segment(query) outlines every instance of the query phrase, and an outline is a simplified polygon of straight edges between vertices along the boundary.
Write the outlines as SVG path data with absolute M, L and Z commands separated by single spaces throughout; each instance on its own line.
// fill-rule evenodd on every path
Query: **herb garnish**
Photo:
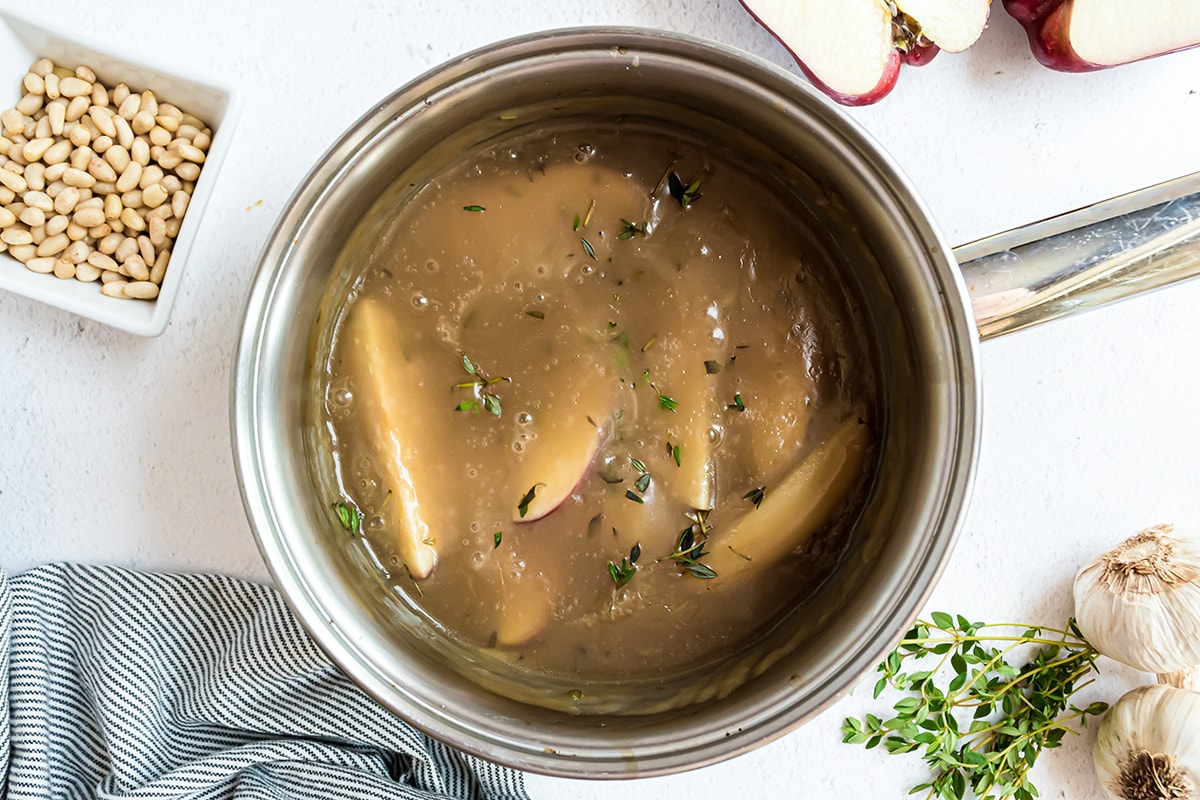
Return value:
M 1100 701 L 1081 708 L 1068 700 L 1092 681 L 1077 682 L 1093 671 L 1098 653 L 1082 636 L 1072 618 L 1062 630 L 1006 624 L 990 625 L 935 611 L 929 621 L 919 620 L 877 668 L 882 675 L 873 692 L 877 698 L 888 685 L 907 695 L 894 704 L 895 717 L 885 720 L 869 713 L 863 719 L 847 718 L 842 727 L 845 742 L 873 748 L 881 744 L 892 754 L 923 750 L 923 758 L 933 771 L 932 779 L 913 788 L 910 794 L 925 791 L 927 799 L 965 797 L 968 785 L 979 800 L 994 798 L 1034 799 L 1038 792 L 1027 774 L 1042 751 L 1058 747 L 1067 733 L 1078 733 L 1090 718 L 1104 714 L 1108 706 Z M 933 668 L 902 673 L 905 659 L 918 661 L 932 655 L 938 659 Z M 950 678 L 947 684 L 938 685 L 948 665 Z M 969 724 L 958 716 L 970 713 Z
M 673 168 L 677 161 L 673 160 L 668 164 L 659 180 L 650 195 L 652 197 L 658 194 L 667 184 L 670 177 L 673 173 Z
M 756 509 L 759 508 L 764 498 L 765 492 L 765 487 L 757 487 L 747 492 L 743 495 L 743 499 L 750 500 L 754 505 Z
M 632 547 L 629 557 L 623 558 L 620 565 L 609 560 L 608 567 L 609 574 L 618 589 L 623 587 L 631 581 L 637 570 L 636 564 L 641 554 L 640 541 Z
M 644 495 L 648 489 L 651 481 L 651 474 L 647 472 L 638 477 L 634 484 L 635 489 L 640 493 Z
M 338 502 L 333 504 L 335 512 L 343 528 L 353 536 L 357 537 L 361 535 L 361 527 L 364 516 L 363 512 L 353 503 Z
M 631 456 L 629 460 L 631 465 L 636 471 L 641 472 L 646 472 L 647 470 L 645 463 L 635 457 Z
M 573 218 L 572 231 L 578 231 L 580 224 L 580 214 L 576 213 Z
M 586 238 L 581 237 L 580 241 L 587 256 L 593 260 L 597 260 L 595 252 L 591 244 L 587 240 Z
M 641 348 L 642 352 L 647 352 L 653 347 L 657 340 L 657 336 L 651 336 L 645 343 Z
M 655 388 L 657 395 L 660 408 L 674 412 L 675 412 L 678 406 L 678 402 L 669 396 L 660 393 L 659 394 Z
M 669 557 L 682 565 L 692 576 L 703 579 L 711 579 L 717 577 L 716 571 L 699 560 L 708 554 L 705 549 L 710 529 L 707 524 L 708 511 L 697 510 L 689 517 L 694 523 L 683 530 L 679 537 L 676 549 Z
M 676 172 L 671 172 L 668 178 L 668 190 L 671 196 L 679 201 L 683 209 L 687 209 L 693 202 L 702 196 L 699 190 L 701 184 L 700 180 L 696 180 L 689 185 L 685 185 Z
M 645 236 L 650 233 L 645 222 L 640 225 L 623 218 L 620 219 L 623 226 L 617 237 L 618 240 L 624 240 L 629 239 L 638 234 Z
M 499 547 L 502 541 L 502 531 L 498 530 L 493 534 L 494 545 L 494 549 Z
M 461 402 L 453 408 L 457 412 L 471 411 L 478 414 L 481 408 L 498 417 L 502 415 L 502 405 L 499 396 L 488 387 L 501 382 L 511 382 L 511 378 L 505 377 L 490 378 L 472 360 L 464 351 L 461 355 L 461 362 L 465 371 L 472 376 L 471 380 L 455 384 L 453 389 L 462 389 L 469 388 L 473 390 L 474 397 Z
M 644 504 L 644 499 L 640 496 L 632 491 L 634 490 L 627 489 L 625 494 L 626 498 L 635 502 L 639 504 Z
M 517 506 L 519 517 L 523 519 L 527 514 L 529 505 L 535 497 L 539 487 L 543 487 L 544 483 L 538 483 L 531 486 L 518 502 Z
M 473 204 L 471 205 L 467 205 L 462 207 L 464 211 L 475 212 L 483 212 L 487 209 L 481 205 Z
M 739 412 L 745 412 L 745 406 L 740 393 L 735 393 L 733 400 L 733 403 L 727 405 L 726 408 L 736 410 Z
M 681 465 L 681 449 L 679 444 L 672 444 L 669 440 L 666 444 L 666 449 L 668 457 L 673 459 L 679 468 Z
M 596 206 L 596 202 L 594 198 L 590 199 L 590 200 L 584 216 L 582 220 L 582 227 L 587 227 L 591 219 Z
M 525 311 L 526 315 L 540 320 L 544 320 L 546 316 L 544 311 L 536 310 L 529 310 Z

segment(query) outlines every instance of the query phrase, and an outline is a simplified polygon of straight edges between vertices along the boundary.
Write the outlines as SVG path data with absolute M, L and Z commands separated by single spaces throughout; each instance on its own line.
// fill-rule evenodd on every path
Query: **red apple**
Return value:
M 823 91 L 843 105 L 863 105 L 873 103 L 885 96 L 894 87 L 902 62 L 917 66 L 930 62 L 939 49 L 959 53 L 975 42 L 986 25 L 991 0 L 741 0 L 746 9 L 788 49 L 806 75 Z
M 1193 0 L 1004 0 L 1004 7 L 1026 30 L 1034 56 L 1045 66 L 1061 71 L 1078 72 L 1097 70 L 1190 48 L 1200 44 L 1200 4 Z

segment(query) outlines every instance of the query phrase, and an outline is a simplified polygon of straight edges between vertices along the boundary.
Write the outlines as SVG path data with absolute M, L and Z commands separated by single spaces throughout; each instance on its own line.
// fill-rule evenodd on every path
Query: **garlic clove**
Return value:
M 1160 525 L 1142 531 L 1085 565 L 1075 577 L 1074 594 L 1077 625 L 1087 640 L 1100 652 L 1137 669 L 1154 673 L 1190 673 L 1200 662 L 1200 542 L 1175 533 L 1172 525 Z
M 1096 775 L 1107 797 L 1117 800 L 1200 800 L 1200 693 L 1163 685 L 1149 685 L 1128 692 L 1108 711 L 1099 728 L 1093 755 Z

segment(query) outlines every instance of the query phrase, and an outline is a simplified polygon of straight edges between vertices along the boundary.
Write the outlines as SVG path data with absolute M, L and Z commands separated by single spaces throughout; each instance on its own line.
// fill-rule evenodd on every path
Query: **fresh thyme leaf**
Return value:
M 644 369 L 641 378 L 643 382 L 649 382 L 650 370 L 648 369 Z
M 614 321 L 608 321 L 607 325 L 609 329 L 612 329 L 617 327 L 617 323 Z
M 581 222 L 580 215 L 576 213 L 573 218 L 572 231 L 578 231 Z
M 674 399 L 664 394 L 658 393 L 658 400 L 660 408 L 674 412 L 675 412 L 678 406 L 678 402 Z
M 528 507 L 536 495 L 537 489 L 545 484 L 537 483 L 530 487 L 530 489 L 522 496 L 517 505 L 519 517 L 523 519 L 526 515 L 528 511 Z
M 502 408 L 500 399 L 497 395 L 489 393 L 483 393 L 482 398 L 483 408 L 490 413 L 498 417 L 502 415 Z
M 630 552 L 629 561 L 630 559 L 630 564 L 636 564 L 641 555 L 642 551 L 639 540 L 633 547 Z
M 717 572 L 707 565 L 699 562 L 686 564 L 687 571 L 695 577 L 703 579 L 712 579 L 718 577 Z
M 360 536 L 361 532 L 361 525 L 365 515 L 356 505 L 343 502 L 337 502 L 332 505 L 342 527 L 354 537 Z
M 925 792 L 927 799 L 966 797 L 967 786 L 978 800 L 1032 800 L 1038 793 L 1028 774 L 1042 751 L 1058 747 L 1065 735 L 1086 726 L 1089 718 L 1104 714 L 1108 705 L 1095 702 L 1083 708 L 1070 702 L 1070 697 L 1090 683 L 1098 652 L 1081 636 L 1072 618 L 1063 629 L 1007 625 L 989 625 L 938 612 L 929 621 L 919 620 L 878 667 L 882 676 L 874 688 L 876 698 L 889 686 L 905 695 L 893 705 L 895 716 L 886 720 L 872 714 L 843 721 L 843 741 L 872 748 L 882 743 L 891 754 L 919 751 L 932 772 L 930 780 L 916 786 L 911 793 Z M 932 657 L 933 665 L 921 660 Z
M 471 411 L 478 413 L 478 402 L 473 399 L 469 399 L 463 401 L 453 408 L 456 412 Z
M 475 204 L 463 206 L 463 210 L 471 212 L 483 212 L 486 210 L 484 206 Z
M 587 240 L 586 238 L 581 237 L 580 241 L 586 254 L 593 260 L 597 260 L 595 252 L 591 244 Z
M 756 509 L 759 508 L 764 498 L 765 492 L 765 487 L 757 487 L 747 492 L 743 495 L 743 499 L 750 500 L 754 505 Z
M 673 175 L 673 168 L 677 161 L 673 160 L 666 167 L 650 196 L 652 197 L 658 194 L 668 183 L 671 175 Z
M 678 468 L 681 467 L 681 450 L 680 445 L 676 444 L 671 447 L 671 455 Z
M 745 406 L 740 393 L 735 393 L 733 400 L 733 403 L 727 405 L 726 408 L 735 410 L 739 412 L 745 412 Z
M 730 551 L 736 555 L 747 561 L 752 561 L 753 559 L 748 555 L 738 550 L 731 545 L 727 545 Z
M 639 476 L 634 485 L 637 492 L 644 494 L 648 489 L 651 482 L 651 477 L 650 473 L 646 472 Z
M 689 574 L 699 578 L 708 579 L 717 577 L 716 571 L 699 561 L 707 555 L 706 549 L 708 534 L 707 519 L 708 511 L 697 510 L 687 518 L 693 519 L 693 524 L 683 530 L 679 537 L 675 551 L 668 557 L 678 562 Z
M 644 499 L 640 496 L 631 490 L 626 490 L 625 497 L 639 504 L 644 504 Z
M 704 363 L 706 373 L 710 375 L 719 373 L 723 366 L 718 362 L 714 360 L 705 360 Z
M 622 588 L 630 582 L 637 570 L 636 565 L 631 562 L 629 558 L 623 558 L 619 565 L 611 561 L 608 562 L 608 568 L 609 574 L 618 588 Z M 635 549 L 637 549 L 640 556 L 640 546 L 635 544 Z
M 647 468 L 644 462 L 637 458 L 631 456 L 629 460 L 632 467 L 640 473 L 647 472 Z
M 465 370 L 468 374 L 475 375 L 476 373 L 476 368 L 474 364 L 467 354 L 464 351 L 461 355 L 462 364 Z
M 596 202 L 594 198 L 591 198 L 582 221 L 582 226 L 587 227 L 590 222 L 596 206 Z
M 658 336 L 652 336 L 641 348 L 642 352 L 646 352 L 651 349 L 656 342 Z
M 540 320 L 545 320 L 545 312 L 538 310 L 529 310 L 525 311 L 526 315 Z
M 499 547 L 502 541 L 502 531 L 498 530 L 493 534 L 494 545 L 494 549 Z
M 638 234 L 645 236 L 649 233 L 646 223 L 638 224 L 623 218 L 620 219 L 623 226 L 617 237 L 620 240 L 629 239 Z
M 671 172 L 668 178 L 668 188 L 670 195 L 680 202 L 682 208 L 687 209 L 691 204 L 702 196 L 699 191 L 700 187 L 700 180 L 693 181 L 690 185 L 685 185 L 676 172 Z

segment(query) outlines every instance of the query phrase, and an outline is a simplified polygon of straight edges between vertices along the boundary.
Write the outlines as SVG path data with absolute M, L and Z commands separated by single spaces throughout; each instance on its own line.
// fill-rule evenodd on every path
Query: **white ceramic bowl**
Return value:
M 64 30 L 56 24 L 26 12 L 0 6 L 0 109 L 12 108 L 21 97 L 21 81 L 32 63 L 43 56 L 71 69 L 82 64 L 91 67 L 102 82 L 110 88 L 122 81 L 138 91 L 149 89 L 160 99 L 202 119 L 213 129 L 212 143 L 172 250 L 172 257 L 156 301 L 114 299 L 101 294 L 99 282 L 87 283 L 34 273 L 7 254 L 0 254 L 0 288 L 138 335 L 157 336 L 165 330 L 204 210 L 226 154 L 240 108 L 238 93 L 231 87 L 191 69 L 179 69 L 142 60 L 141 52 Z

